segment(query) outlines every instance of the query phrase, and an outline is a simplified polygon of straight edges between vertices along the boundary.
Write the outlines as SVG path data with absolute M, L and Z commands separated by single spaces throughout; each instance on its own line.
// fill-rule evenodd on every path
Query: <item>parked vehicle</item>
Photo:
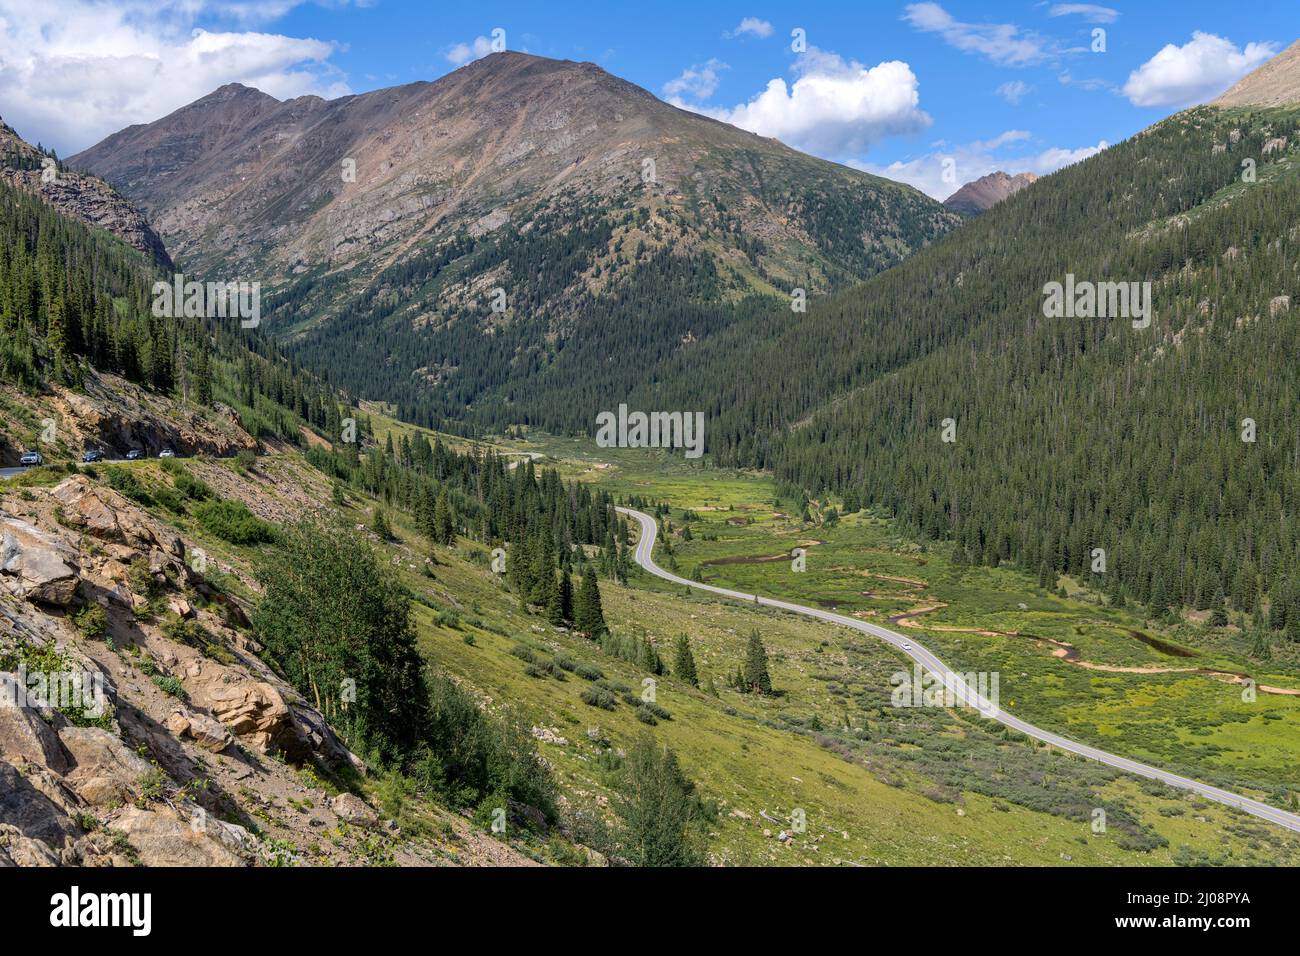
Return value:
M 104 455 L 101 450 L 92 448 L 85 451 L 82 459 L 83 463 L 93 463 L 103 461 Z
M 144 453 L 139 449 L 133 448 L 128 451 L 126 455 L 126 460 L 131 461 L 139 460 L 144 457 Z
M 162 449 L 159 453 L 159 458 L 175 458 L 175 451 L 169 447 Z
M 44 464 L 43 456 L 39 452 L 32 450 L 28 450 L 20 459 L 20 464 L 24 466 L 39 466 Z

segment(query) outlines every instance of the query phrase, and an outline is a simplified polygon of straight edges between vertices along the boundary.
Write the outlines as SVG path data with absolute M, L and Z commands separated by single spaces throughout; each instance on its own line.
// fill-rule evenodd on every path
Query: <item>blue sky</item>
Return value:
M 653 3 L 501 2 L 457 4 L 386 0 L 0 0 L 0 114 L 23 135 L 69 154 L 130 123 L 149 122 L 229 81 L 242 81 L 282 98 L 308 93 L 332 96 L 441 76 L 490 49 L 494 30 L 502 30 L 506 47 L 551 57 L 593 61 L 679 105 L 722 118 L 818 155 L 911 182 L 938 197 L 993 169 L 1044 173 L 1117 141 L 1175 110 L 1210 98 L 1300 36 L 1300 5 L 1294 0 L 1251 0 L 1247 4 L 1205 0 L 1148 0 L 1089 4 L 1031 0 L 858 0 L 854 2 L 746 3 L 657 0 Z

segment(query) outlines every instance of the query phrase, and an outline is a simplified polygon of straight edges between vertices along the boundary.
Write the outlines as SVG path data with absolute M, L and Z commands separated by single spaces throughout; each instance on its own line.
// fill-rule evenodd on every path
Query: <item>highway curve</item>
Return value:
M 636 520 L 642 529 L 634 556 L 636 563 L 653 575 L 680 585 L 815 618 L 854 629 L 885 641 L 920 665 L 954 691 L 957 700 L 966 700 L 983 715 L 1019 732 L 1065 751 L 1080 755 L 1127 772 L 1159 781 L 1174 787 L 1193 792 L 1226 806 L 1238 809 L 1295 832 L 1300 832 L 1300 816 L 1247 797 L 1159 769 L 1043 730 L 996 707 L 965 684 L 961 677 L 915 639 L 869 622 L 820 609 L 691 581 L 666 571 L 654 563 L 653 554 L 658 528 L 655 518 L 640 511 L 619 507 L 618 511 Z

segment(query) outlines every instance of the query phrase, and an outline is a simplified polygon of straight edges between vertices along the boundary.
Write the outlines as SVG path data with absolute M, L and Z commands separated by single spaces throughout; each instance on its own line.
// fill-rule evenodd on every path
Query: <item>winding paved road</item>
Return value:
M 819 609 L 691 581 L 664 570 L 654 563 L 653 553 L 658 527 L 654 518 L 641 512 L 619 506 L 618 511 L 636 520 L 640 526 L 641 532 L 634 556 L 637 563 L 651 574 L 677 584 L 842 625 L 884 640 L 941 680 L 961 700 L 969 701 L 983 715 L 1019 732 L 1065 751 L 1086 757 L 1121 770 L 1193 792 L 1221 804 L 1238 809 L 1295 832 L 1300 832 L 1300 816 L 1247 797 L 1187 778 L 1083 744 L 1041 729 L 1002 710 L 983 698 L 935 655 L 912 638 L 869 622 Z

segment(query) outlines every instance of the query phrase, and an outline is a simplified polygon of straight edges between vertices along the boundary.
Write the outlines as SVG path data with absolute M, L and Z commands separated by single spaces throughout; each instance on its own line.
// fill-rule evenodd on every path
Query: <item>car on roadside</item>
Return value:
M 127 453 L 125 457 L 127 461 L 133 461 L 138 460 L 144 457 L 144 454 L 142 450 L 136 448 L 132 448 Z
M 177 456 L 175 452 L 171 447 L 167 447 L 160 450 L 158 457 L 161 458 L 173 458 Z
M 82 463 L 91 463 L 102 462 L 104 459 L 104 453 L 98 449 L 92 448 L 85 451 L 82 458 Z
M 33 450 L 29 450 L 20 457 L 20 464 L 26 467 L 43 465 L 44 461 L 43 456 L 37 451 Z

